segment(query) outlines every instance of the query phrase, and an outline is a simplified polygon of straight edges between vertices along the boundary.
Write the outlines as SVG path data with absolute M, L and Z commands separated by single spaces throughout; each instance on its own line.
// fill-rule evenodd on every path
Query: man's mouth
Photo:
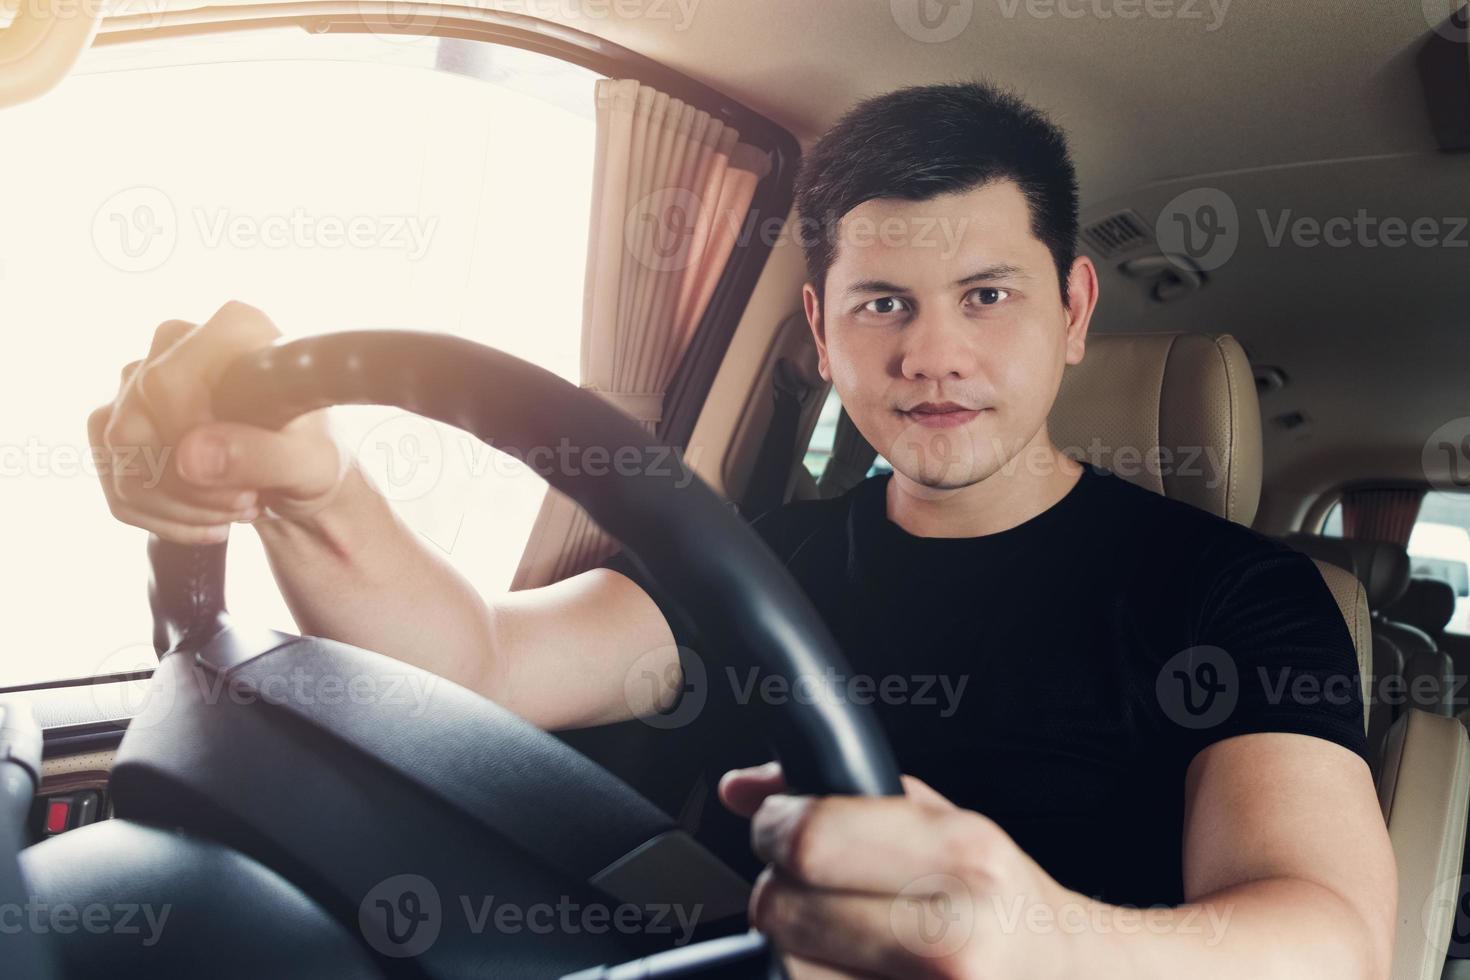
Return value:
M 972 408 L 953 402 L 924 402 L 905 410 L 901 410 L 901 414 L 917 424 L 931 428 L 949 428 L 963 425 L 977 417 L 987 409 L 979 408 Z

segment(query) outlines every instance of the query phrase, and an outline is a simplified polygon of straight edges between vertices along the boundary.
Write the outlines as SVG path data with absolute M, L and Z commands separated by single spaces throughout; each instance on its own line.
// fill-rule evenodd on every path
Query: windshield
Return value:
M 151 667 L 144 533 L 112 519 L 98 486 L 85 430 L 87 413 L 114 396 L 121 366 L 146 354 L 154 327 L 168 319 L 204 320 L 228 299 L 264 309 L 288 336 L 343 329 L 400 328 L 454 332 L 497 347 L 578 381 L 582 284 L 595 140 L 592 73 L 548 57 L 464 40 L 364 35 L 317 36 L 292 28 L 104 46 L 92 51 L 76 73 L 48 97 L 0 113 L 7 179 L 0 188 L 0 315 L 7 326 L 0 441 L 5 493 L 0 528 L 15 570 L 6 590 L 11 649 L 0 663 L 0 687 Z M 460 432 L 387 409 L 335 409 L 337 430 L 402 515 L 486 592 L 503 591 L 510 582 L 546 488 L 539 478 Z M 240 620 L 295 631 L 252 530 L 241 526 L 230 537 L 229 604 Z

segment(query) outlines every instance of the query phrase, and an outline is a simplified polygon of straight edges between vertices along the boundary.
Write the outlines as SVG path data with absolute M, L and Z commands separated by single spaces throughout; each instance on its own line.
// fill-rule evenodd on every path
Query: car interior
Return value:
M 747 521 L 787 501 L 837 497 L 886 467 L 821 377 L 800 294 L 806 275 L 792 207 L 802 154 L 858 100 L 906 85 L 984 77 L 1017 89 L 1068 131 L 1082 189 L 1081 251 L 1097 264 L 1102 295 L 1083 362 L 1068 368 L 1048 427 L 1057 446 L 1145 488 L 1254 529 L 1311 557 L 1340 608 L 1357 653 L 1372 769 L 1399 876 L 1393 980 L 1470 976 L 1470 738 L 1470 386 L 1470 24 L 1459 0 L 1326 4 L 1000 0 L 485 0 L 472 4 L 386 0 L 129 0 L 92 7 L 38 0 L 0 8 L 0 142 L 15 173 L 0 197 L 0 307 L 11 330 L 5 389 L 9 620 L 22 624 L 0 674 L 0 908 L 101 909 L 101 927 L 0 929 L 0 971 L 15 978 L 132 977 L 784 977 L 778 952 L 745 924 L 750 885 L 698 841 L 701 744 L 638 721 L 549 735 L 486 699 L 381 654 L 297 633 L 248 528 L 223 545 L 176 546 L 110 520 L 86 468 L 84 418 L 163 319 L 239 297 L 277 314 L 288 341 L 230 366 L 213 395 L 219 417 L 273 428 L 329 405 L 395 511 L 486 592 L 538 588 L 630 551 L 702 631 L 723 636 L 722 661 L 800 676 L 842 663 L 842 651 Z M 870 711 L 820 699 L 761 714 L 758 724 L 795 785 L 817 794 L 899 793 L 899 765 Z M 487 893 L 525 907 L 564 896 L 636 907 L 699 905 L 698 929 L 554 933 L 476 928 L 476 918 L 401 903 L 391 885 L 408 875 L 431 879 L 444 897 Z M 570 443 L 587 450 L 649 445 L 651 476 L 554 465 L 533 450 Z M 358 677 L 384 697 L 301 700 L 271 694 L 292 673 Z M 379 927 L 395 913 L 433 921 L 433 936 L 407 952 Z

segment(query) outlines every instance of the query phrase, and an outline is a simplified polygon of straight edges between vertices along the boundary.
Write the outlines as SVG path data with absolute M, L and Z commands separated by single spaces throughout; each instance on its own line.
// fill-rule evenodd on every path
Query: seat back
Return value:
M 1261 417 L 1252 373 L 1243 350 L 1232 338 L 1177 334 L 1094 335 L 1083 362 L 1067 370 L 1048 424 L 1055 445 L 1149 489 L 1189 502 L 1242 524 L 1251 524 L 1259 501 L 1261 473 Z M 1410 709 L 1386 728 L 1377 785 L 1398 865 L 1399 914 L 1392 973 L 1394 980 L 1438 980 L 1449 944 L 1456 903 L 1435 902 L 1446 881 L 1457 887 L 1470 797 L 1470 745 L 1464 728 L 1453 719 Z M 1316 563 L 1344 615 L 1364 674 L 1377 647 L 1369 636 L 1373 586 L 1355 572 L 1351 558 L 1342 566 L 1324 556 Z M 1385 635 L 1384 657 L 1397 648 Z

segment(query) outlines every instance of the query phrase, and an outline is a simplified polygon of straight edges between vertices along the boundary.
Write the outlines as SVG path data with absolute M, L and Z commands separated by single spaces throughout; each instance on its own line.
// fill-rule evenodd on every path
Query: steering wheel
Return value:
M 647 907 L 683 903 L 724 914 L 744 909 L 745 883 L 627 785 L 573 750 L 482 697 L 398 661 L 341 643 L 234 624 L 223 604 L 225 546 L 185 547 L 150 538 L 154 640 L 160 656 L 148 704 L 131 725 L 114 764 L 111 794 L 121 821 L 182 828 L 189 837 L 220 843 L 268 867 L 370 946 L 369 957 L 381 972 L 412 977 L 555 976 L 630 953 L 657 951 L 664 942 L 562 929 L 551 943 L 539 935 L 486 935 L 454 897 L 494 895 L 521 908 L 569 897 Z M 640 426 L 594 394 L 502 352 L 451 336 L 401 331 L 336 333 L 288 342 L 247 355 L 228 367 L 213 395 L 219 418 L 275 428 L 308 411 L 339 404 L 387 404 L 462 428 L 493 446 L 514 451 L 553 486 L 582 506 L 670 596 L 711 645 L 703 654 L 717 666 L 759 669 L 795 685 L 848 669 L 830 634 L 783 565 L 721 500 Z M 902 793 L 897 764 L 869 709 L 836 697 L 749 706 L 797 794 L 892 795 Z M 663 953 L 626 973 L 588 971 L 585 976 L 683 976 L 760 951 L 761 938 L 749 935 Z M 379 697 L 366 705 L 279 682 L 300 675 L 373 690 Z M 382 696 L 394 679 L 432 687 L 427 707 Z M 431 904 L 438 909 L 431 941 L 398 942 Z M 553 454 L 532 449 L 570 445 L 588 465 L 559 468 Z M 31 872 L 66 858 L 59 845 L 29 863 Z M 32 851 L 84 836 L 88 826 Z M 646 464 L 593 466 L 593 458 Z

